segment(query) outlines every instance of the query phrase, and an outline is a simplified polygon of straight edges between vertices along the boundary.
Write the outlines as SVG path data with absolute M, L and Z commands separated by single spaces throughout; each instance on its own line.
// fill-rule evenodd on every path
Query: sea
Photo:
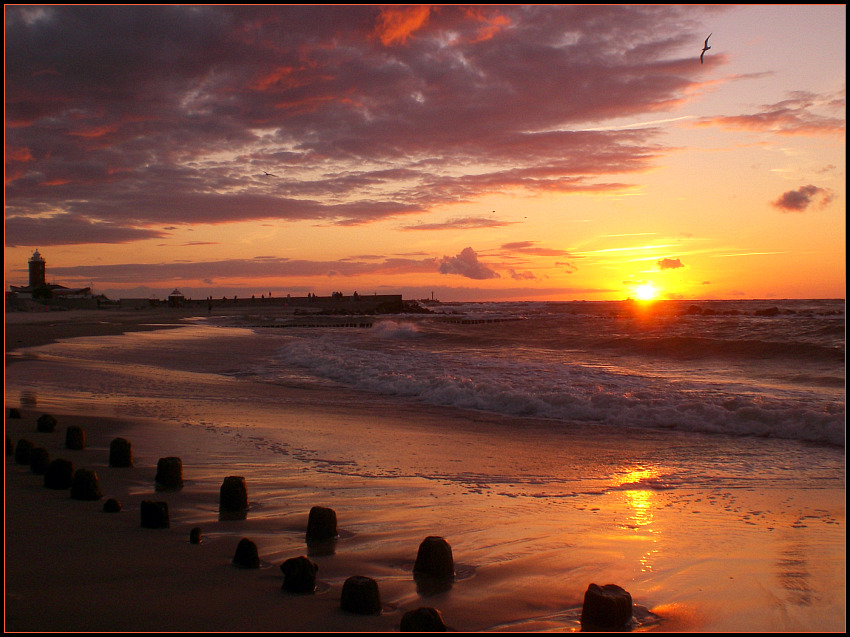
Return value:
M 6 404 L 49 413 L 110 417 L 110 434 L 132 439 L 143 482 L 134 483 L 129 498 L 149 497 L 157 457 L 182 456 L 187 487 L 171 496 L 172 524 L 179 529 L 200 525 L 212 542 L 227 543 L 247 534 L 262 541 L 264 559 L 274 563 L 303 551 L 303 524 L 312 505 L 335 508 L 342 528 L 337 558 L 357 558 L 364 573 L 380 573 L 383 598 L 401 608 L 435 604 L 458 630 L 517 631 L 578 631 L 582 595 L 590 582 L 622 584 L 647 612 L 635 629 L 698 632 L 843 632 L 846 627 L 845 426 L 845 300 L 668 301 L 455 303 L 422 301 L 408 313 L 367 316 L 304 315 L 272 304 L 206 311 L 162 329 L 69 339 L 12 353 L 18 359 L 6 369 Z M 435 533 L 451 541 L 459 576 L 450 594 L 423 598 L 415 589 L 408 562 L 422 538 Z M 216 519 L 218 487 L 224 475 L 245 476 L 251 490 L 251 511 L 235 529 Z M 328 556 L 319 571 L 330 585 L 342 585 L 342 566 Z
M 276 345 L 267 357 L 227 373 L 267 382 L 297 382 L 325 388 L 337 386 L 444 406 L 543 419 L 555 429 L 590 423 L 603 428 L 670 430 L 736 436 L 788 439 L 842 447 L 845 442 L 845 300 L 734 300 L 726 301 L 421 303 L 426 312 L 378 317 L 272 317 L 260 313 L 199 319 L 212 324 L 240 326 L 276 336 Z

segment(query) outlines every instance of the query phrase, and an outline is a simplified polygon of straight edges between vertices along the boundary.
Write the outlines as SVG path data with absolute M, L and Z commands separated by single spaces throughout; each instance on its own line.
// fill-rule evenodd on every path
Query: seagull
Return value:
M 263 171 L 264 176 L 276 177 L 278 176 L 267 172 L 263 170 L 262 173 Z
M 700 58 L 701 64 L 705 62 L 703 60 L 705 52 L 712 48 L 708 45 L 708 41 L 712 34 L 710 32 L 710 34 L 705 40 L 704 47 L 700 55 Z

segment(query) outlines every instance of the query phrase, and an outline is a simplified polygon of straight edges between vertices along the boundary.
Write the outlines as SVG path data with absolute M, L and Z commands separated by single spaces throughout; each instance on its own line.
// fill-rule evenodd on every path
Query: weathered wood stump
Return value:
M 256 544 L 251 540 L 247 538 L 242 538 L 237 546 L 232 562 L 236 566 L 242 568 L 251 568 L 249 569 L 259 568 L 260 563 L 258 551 Z
M 200 527 L 193 527 L 190 532 L 189 539 L 190 544 L 200 544 L 202 537 L 202 531 Z
M 446 632 L 447 628 L 440 613 L 437 609 L 429 607 L 420 607 L 420 608 L 406 612 L 401 619 L 400 632 Z
M 44 486 L 48 488 L 61 490 L 62 489 L 68 489 L 72 486 L 73 478 L 73 465 L 71 461 L 64 459 L 54 459 L 49 464 L 44 475 Z
M 71 450 L 80 450 L 85 449 L 85 433 L 81 426 L 70 426 L 66 429 L 65 448 Z
M 133 467 L 133 463 L 132 444 L 125 439 L 120 437 L 112 440 L 110 444 L 109 459 L 109 466 L 119 468 Z
M 49 452 L 45 449 L 40 447 L 35 447 L 31 450 L 30 457 L 30 469 L 32 473 L 39 475 L 44 475 L 49 464 L 50 460 Z
M 287 559 L 280 567 L 284 576 L 283 589 L 293 593 L 302 594 L 307 594 L 315 592 L 316 586 L 316 576 L 319 566 L 305 556 L 299 556 L 299 557 Z
M 340 609 L 353 613 L 364 615 L 381 614 L 381 605 L 378 584 L 374 579 L 364 576 L 351 576 L 344 583 L 341 595 Z
M 310 510 L 306 535 L 307 542 L 323 542 L 335 539 L 337 536 L 337 516 L 333 509 L 318 506 L 314 506 Z
M 178 457 L 166 457 L 158 460 L 157 471 L 155 478 L 156 489 L 175 490 L 183 488 L 182 460 Z
M 166 528 L 170 527 L 169 515 L 167 502 L 146 500 L 141 502 L 140 512 L 141 514 L 141 527 L 155 529 Z
M 246 482 L 244 477 L 240 476 L 229 476 L 224 479 L 220 489 L 220 501 L 219 510 L 226 513 L 242 512 L 248 510 L 248 500 Z
M 14 451 L 15 463 L 23 465 L 29 465 L 31 460 L 31 455 L 32 451 L 35 447 L 34 443 L 26 439 L 19 439 Z
M 120 501 L 115 498 L 108 498 L 104 504 L 103 511 L 109 513 L 119 513 L 122 509 L 122 505 Z
M 71 488 L 71 498 L 77 500 L 89 501 L 94 500 L 98 500 L 102 498 L 102 493 L 100 488 L 97 474 L 91 470 L 82 468 L 76 471 L 73 476 Z
M 631 595 L 618 585 L 611 584 L 600 586 L 591 583 L 585 594 L 581 617 L 581 623 L 582 629 L 595 630 L 615 630 L 624 628 L 632 618 L 633 607 Z
M 37 431 L 40 432 L 49 433 L 54 431 L 57 424 L 56 418 L 49 414 L 42 414 L 37 420 Z
M 428 536 L 420 544 L 413 571 L 415 576 L 422 576 L 440 580 L 452 580 L 455 574 L 452 551 L 450 546 L 444 538 L 437 536 Z

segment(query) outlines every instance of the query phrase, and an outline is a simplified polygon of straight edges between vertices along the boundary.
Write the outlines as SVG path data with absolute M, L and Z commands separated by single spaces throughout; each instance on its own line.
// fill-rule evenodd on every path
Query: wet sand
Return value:
M 43 479 L 6 455 L 6 631 L 386 632 L 398 630 L 403 612 L 423 606 L 437 607 L 450 627 L 459 631 L 578 631 L 582 597 L 589 583 L 617 583 L 631 592 L 643 620 L 635 630 L 663 632 L 814 631 L 843 632 L 845 624 L 844 575 L 844 509 L 843 492 L 771 489 L 620 490 L 605 482 L 612 466 L 639 465 L 644 441 L 598 440 L 576 436 L 564 441 L 564 455 L 546 457 L 563 465 L 564 493 L 543 492 L 531 479 L 492 484 L 492 464 L 505 463 L 507 476 L 537 463 L 534 424 L 474 412 L 460 418 L 455 410 L 411 407 L 402 402 L 351 393 L 330 403 L 319 391 L 294 387 L 276 389 L 285 393 L 286 417 L 262 404 L 262 395 L 246 384 L 233 391 L 228 404 L 208 406 L 208 419 L 174 424 L 151 418 L 56 409 L 49 403 L 21 404 L 22 393 L 7 396 L 6 407 L 20 407 L 22 419 L 6 418 L 6 433 L 14 442 L 25 437 L 51 454 L 97 472 L 104 499 L 85 503 L 43 486 Z M 153 325 L 180 325 L 173 314 L 160 311 L 120 315 L 79 314 L 6 324 L 7 361 L 44 365 L 9 353 L 10 348 L 35 346 L 61 338 L 148 330 Z M 450 589 L 434 594 L 419 587 L 411 574 L 419 543 L 428 535 L 444 536 L 453 548 L 457 577 Z M 352 575 L 367 575 L 379 583 L 383 609 L 380 615 L 353 615 L 338 608 L 343 582 Z M 310 507 L 327 505 L 337 512 L 341 536 L 326 555 L 311 552 L 304 539 Z M 305 554 L 319 566 L 315 595 L 293 595 L 282 591 L 281 562 Z M 219 520 L 218 500 L 221 481 L 228 475 L 246 476 L 251 505 L 245 520 Z M 185 483 L 179 491 L 156 491 L 154 480 L 158 458 L 181 456 Z M 142 500 L 167 501 L 171 517 L 169 529 L 141 529 L 139 511 Z M 109 442 L 120 435 L 134 444 L 133 468 L 108 467 Z M 243 536 L 258 544 L 261 568 L 240 570 L 230 563 Z M 79 451 L 64 450 L 65 428 L 77 424 L 86 430 L 87 448 Z M 60 423 L 52 434 L 36 432 L 36 418 L 48 408 Z M 103 513 L 103 501 L 114 496 L 123 503 L 120 514 Z M 188 535 L 193 527 L 202 528 L 203 542 L 191 545 Z M 369 471 L 353 469 L 359 458 L 368 458 Z M 512 434 L 522 425 L 523 444 Z

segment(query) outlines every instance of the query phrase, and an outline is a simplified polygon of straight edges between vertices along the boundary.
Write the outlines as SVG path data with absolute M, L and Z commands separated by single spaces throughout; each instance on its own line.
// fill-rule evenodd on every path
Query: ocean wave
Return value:
M 831 362 L 843 362 L 845 358 L 845 349 L 804 342 L 780 342 L 776 341 L 720 339 L 691 336 L 671 336 L 667 337 L 624 337 L 595 342 L 592 347 L 598 349 L 614 349 L 630 353 L 660 355 L 678 358 L 709 358 L 714 357 L 748 359 L 781 358 L 819 360 Z
M 783 438 L 834 445 L 844 445 L 844 404 L 830 399 L 816 399 L 806 392 L 777 391 L 770 393 L 734 383 L 685 382 L 564 363 L 521 361 L 513 358 L 405 349 L 380 351 L 370 348 L 342 347 L 339 339 L 291 339 L 278 353 L 278 361 L 286 367 L 292 366 L 325 382 L 329 380 L 369 392 L 406 397 L 434 404 L 519 416 L 544 418 L 567 425 L 571 422 L 591 422 L 629 428 L 648 427 L 739 436 L 757 436 Z

